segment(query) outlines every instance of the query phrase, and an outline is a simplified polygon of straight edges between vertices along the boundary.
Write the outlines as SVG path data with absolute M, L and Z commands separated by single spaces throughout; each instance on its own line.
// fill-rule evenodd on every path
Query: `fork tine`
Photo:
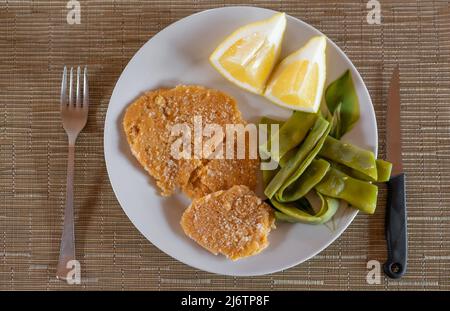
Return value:
M 73 67 L 70 68 L 69 86 L 69 106 L 72 106 L 73 104 Z
M 80 74 L 81 70 L 79 65 L 77 69 L 76 88 L 76 105 L 77 107 L 81 107 L 81 101 L 80 86 L 81 88 L 80 81 Z
M 89 104 L 89 95 L 88 70 L 87 66 L 85 66 L 84 70 L 84 74 L 83 93 L 83 106 L 86 110 L 88 108 Z
M 63 105 L 67 105 L 67 68 L 68 67 L 64 66 L 62 78 L 61 87 L 60 104 Z

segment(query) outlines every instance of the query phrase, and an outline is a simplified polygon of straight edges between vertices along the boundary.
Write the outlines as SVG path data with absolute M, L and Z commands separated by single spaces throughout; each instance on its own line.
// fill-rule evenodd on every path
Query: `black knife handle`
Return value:
M 391 178 L 387 183 L 388 189 L 386 216 L 386 237 L 388 253 L 388 257 L 387 261 L 384 265 L 384 270 L 387 275 L 392 278 L 400 278 L 406 272 L 407 264 L 407 224 L 406 201 L 405 174 L 402 173 Z

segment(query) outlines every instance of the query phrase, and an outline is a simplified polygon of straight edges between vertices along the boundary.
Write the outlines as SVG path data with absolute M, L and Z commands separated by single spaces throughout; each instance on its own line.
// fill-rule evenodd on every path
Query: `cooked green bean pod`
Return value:
M 269 124 L 267 125 L 274 124 L 279 124 L 281 126 L 285 121 L 278 120 L 264 116 L 263 116 L 260 121 L 259 123 L 262 124 Z
M 324 196 L 318 192 L 316 192 L 321 202 L 321 206 L 318 212 L 311 214 L 301 209 L 296 206 L 296 202 L 286 203 L 281 203 L 275 200 L 271 200 L 270 203 L 280 212 L 275 214 L 278 220 L 293 222 L 299 222 L 311 224 L 320 224 L 324 223 L 328 221 L 333 217 L 337 210 L 339 206 L 339 200 L 330 197 Z
M 319 152 L 330 130 L 330 125 L 328 121 L 326 121 L 327 125 L 325 131 L 320 131 L 320 133 L 316 133 L 318 137 L 322 135 L 315 145 L 308 153 L 303 159 L 293 173 L 288 176 L 283 182 L 276 193 L 276 199 L 281 202 L 288 202 L 295 199 L 288 196 L 286 198 L 284 195 L 285 190 L 297 181 L 314 159 Z M 317 120 L 325 120 L 321 118 Z M 303 145 L 299 148 L 302 149 Z M 300 153 L 301 149 L 299 152 L 296 156 Z M 296 194 L 295 197 L 299 197 Z M 283 170 L 283 168 L 279 171 Z
M 353 178 L 345 174 L 333 167 L 331 167 L 323 179 L 315 187 L 316 190 L 324 195 L 345 200 L 354 207 L 368 214 L 373 214 L 376 208 L 378 190 L 377 186 L 370 183 Z
M 389 181 L 391 173 L 392 167 L 392 163 L 379 159 L 376 160 L 377 176 L 377 180 L 375 180 L 369 176 L 361 172 L 354 169 L 350 169 L 348 174 L 351 176 L 362 180 L 376 182 L 385 182 Z
M 299 167 L 308 159 L 310 164 L 315 155 L 310 156 L 311 152 L 327 134 L 329 130 L 329 122 L 319 116 L 314 124 L 313 128 L 311 130 L 296 154 L 288 160 L 286 164 L 272 179 L 265 189 L 264 193 L 269 198 L 273 197 L 280 187 L 284 186 L 289 177 L 294 174 Z M 285 187 L 289 186 L 292 182 L 300 176 L 300 174 L 293 179 Z
M 268 125 L 267 128 L 267 132 L 268 142 L 267 140 L 269 150 L 270 150 L 270 146 L 271 128 L 270 124 L 278 124 L 280 125 L 284 123 L 284 121 L 275 120 L 268 117 L 262 117 L 259 123 L 260 124 L 264 124 Z M 262 170 L 263 182 L 265 188 L 268 183 L 279 170 L 279 166 L 274 170 Z M 267 162 L 270 160 L 266 160 Z M 261 148 L 261 146 L 258 147 Z
M 273 170 L 262 170 L 263 185 L 265 188 L 268 184 L 279 171 L 280 168 L 278 167 L 277 169 Z
M 308 113 L 299 111 L 295 111 L 288 120 L 286 120 L 276 133 L 271 133 L 271 140 L 276 138 L 279 139 L 279 148 L 278 152 L 270 150 L 269 146 L 271 146 L 269 142 L 261 146 L 261 151 L 271 155 L 272 159 L 278 162 L 283 156 L 287 152 L 295 147 L 301 143 L 314 123 L 317 118 L 317 114 Z
M 268 150 L 270 150 L 270 145 L 271 131 L 272 127 L 270 125 L 274 124 L 278 124 L 280 129 L 284 123 L 284 121 L 278 120 L 263 116 L 260 121 L 259 124 L 266 124 L 267 126 L 267 141 L 266 143 L 268 147 Z M 260 146 L 261 149 L 264 146 Z
M 278 191 L 276 194 L 276 199 L 281 202 L 291 202 L 299 199 L 303 197 L 319 183 L 325 175 L 330 167 L 330 163 L 322 159 L 314 159 L 306 169 L 303 174 L 290 185 L 283 191 Z
M 320 156 L 352 168 L 366 175 L 375 180 L 377 180 L 377 168 L 373 152 L 360 148 L 349 143 L 343 142 L 328 135 L 322 148 L 319 153 Z
M 391 175 L 392 167 L 392 163 L 385 161 L 381 159 L 377 159 L 376 161 L 377 171 L 377 182 L 385 182 L 389 181 Z
M 274 215 L 275 213 L 275 217 L 277 220 L 286 222 L 295 223 L 299 221 L 295 218 L 291 216 L 289 216 L 283 213 L 276 210 L 275 209 Z
M 392 167 L 392 163 L 379 159 L 376 160 L 377 174 L 377 180 L 374 179 L 367 175 L 356 170 L 334 162 L 332 162 L 332 165 L 344 173 L 350 176 L 364 181 L 379 182 L 385 182 L 389 181 L 391 173 Z
M 346 133 L 351 130 L 358 121 L 360 117 L 359 103 L 358 98 L 350 70 L 347 70 L 344 74 L 334 81 L 326 88 L 324 96 L 329 112 L 332 114 L 332 129 L 329 134 L 337 139 L 339 139 Z
M 262 153 L 270 156 L 271 146 L 272 126 L 270 125 L 274 124 L 278 124 L 280 129 L 284 123 L 284 121 L 282 121 L 263 116 L 260 120 L 259 124 L 263 124 L 267 125 L 266 132 L 266 137 L 267 139 L 265 143 L 259 145 L 260 154 Z
M 291 158 L 299 151 L 297 150 L 301 147 L 296 147 L 290 150 L 280 159 L 279 163 L 280 167 L 282 167 L 286 166 L 286 165 L 290 158 Z

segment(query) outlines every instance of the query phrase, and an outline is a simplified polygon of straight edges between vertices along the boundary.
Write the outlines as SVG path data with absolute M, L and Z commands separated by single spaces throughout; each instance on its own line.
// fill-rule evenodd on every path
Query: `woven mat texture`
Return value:
M 70 25 L 66 23 L 67 1 L 0 1 L 0 290 L 108 289 L 123 290 L 140 289 L 165 290 L 169 289 L 208 290 L 268 289 L 279 290 L 307 289 L 352 290 L 429 290 L 450 289 L 450 9 L 448 1 L 435 0 L 381 1 L 381 25 L 369 25 L 366 20 L 368 1 L 253 1 L 246 4 L 283 11 L 318 28 L 340 46 L 355 64 L 366 83 L 374 103 L 379 129 L 379 157 L 385 156 L 385 131 L 386 95 L 391 72 L 396 63 L 400 63 L 404 149 L 404 165 L 408 178 L 409 263 L 407 275 L 400 280 L 391 280 L 381 276 L 381 284 L 369 285 L 366 281 L 368 260 L 385 261 L 384 218 L 386 189 L 381 186 L 379 204 L 375 216 L 359 215 L 342 236 L 324 251 L 309 261 L 288 270 L 270 275 L 250 278 L 228 277 L 206 273 L 189 267 L 162 253 L 139 233 L 128 219 L 117 202 L 108 179 L 103 153 L 103 131 L 105 116 L 113 87 L 128 61 L 143 44 L 166 26 L 193 13 L 211 8 L 245 3 L 238 1 L 147 1 L 140 0 L 92 1 L 81 0 L 81 25 Z M 75 183 L 77 255 L 82 267 L 82 285 L 68 285 L 54 278 L 59 249 L 65 192 L 67 141 L 60 119 L 58 107 L 61 70 L 64 65 L 88 64 L 90 71 L 91 106 L 88 123 L 77 142 L 76 171 Z

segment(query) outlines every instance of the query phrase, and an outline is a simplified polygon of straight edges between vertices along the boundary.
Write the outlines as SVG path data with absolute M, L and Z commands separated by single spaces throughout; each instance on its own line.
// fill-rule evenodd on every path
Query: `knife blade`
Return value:
M 388 253 L 388 257 L 384 267 L 384 271 L 390 278 L 400 278 L 406 272 L 407 264 L 407 226 L 405 176 L 403 169 L 402 152 L 400 105 L 400 77 L 399 66 L 397 65 L 393 72 L 389 88 L 387 101 L 386 134 L 386 148 L 387 160 L 393 164 L 391 179 L 387 182 L 388 194 L 386 212 L 386 225 L 385 230 Z

